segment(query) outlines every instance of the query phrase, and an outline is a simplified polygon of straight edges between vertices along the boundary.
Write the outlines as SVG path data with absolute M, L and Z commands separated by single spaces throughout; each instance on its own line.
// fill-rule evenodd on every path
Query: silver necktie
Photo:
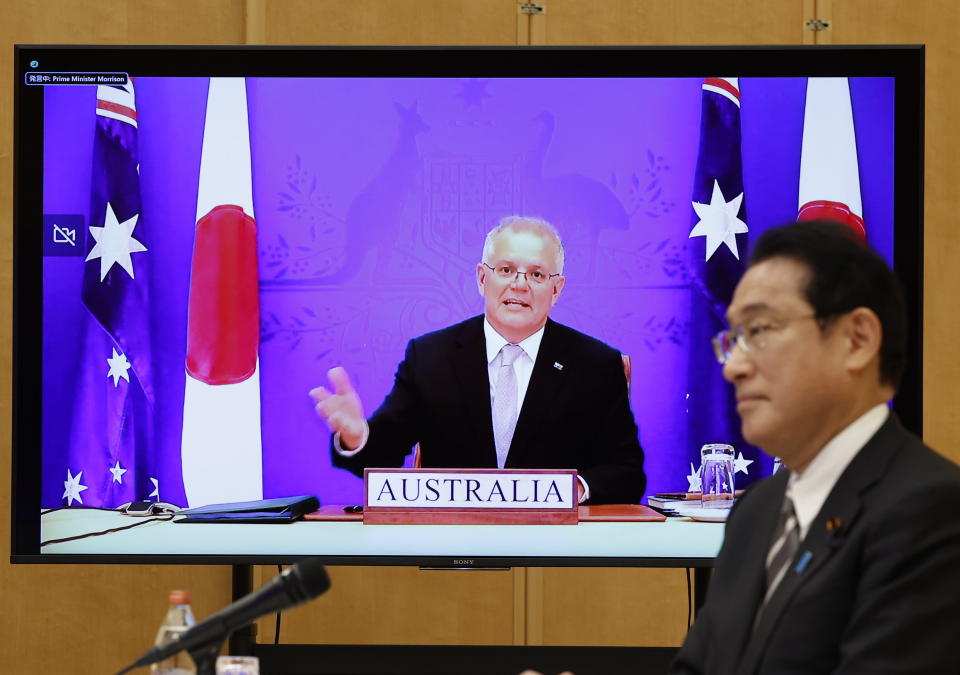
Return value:
M 764 603 L 770 598 L 791 564 L 799 546 L 799 528 L 792 500 L 789 493 L 785 495 L 777 528 L 774 535 L 774 542 L 769 551 L 766 560 L 766 574 L 767 588 Z
M 513 363 L 524 352 L 520 346 L 506 343 L 499 353 L 500 365 L 492 402 L 492 417 L 498 468 L 503 468 L 509 451 L 518 416 L 517 393 L 517 381 Z

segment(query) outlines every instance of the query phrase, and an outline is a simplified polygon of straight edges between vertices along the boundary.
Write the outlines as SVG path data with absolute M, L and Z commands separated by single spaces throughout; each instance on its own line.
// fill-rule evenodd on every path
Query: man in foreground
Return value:
M 786 470 L 749 488 L 731 512 L 704 606 L 671 668 L 676 675 L 863 673 L 960 673 L 960 517 L 960 470 L 904 429 L 886 404 L 896 392 L 906 356 L 906 318 L 900 286 L 886 264 L 843 225 L 822 222 L 791 225 L 768 232 L 757 241 L 748 270 L 737 287 L 727 316 L 731 327 L 714 340 L 726 379 L 735 387 L 744 438 L 781 459 Z
M 545 221 L 522 217 L 507 218 L 489 233 L 476 271 L 478 288 L 485 302 L 484 314 L 410 341 L 396 373 L 394 387 L 369 420 L 345 370 L 336 367 L 328 373 L 333 391 L 321 386 L 311 391 L 317 412 L 334 432 L 334 463 L 360 475 L 364 467 L 400 466 L 415 443 L 420 445 L 423 468 L 574 468 L 579 472 L 579 501 L 593 503 L 638 503 L 645 486 L 642 455 L 619 352 L 597 340 L 548 319 L 564 287 L 562 245 L 556 231 Z

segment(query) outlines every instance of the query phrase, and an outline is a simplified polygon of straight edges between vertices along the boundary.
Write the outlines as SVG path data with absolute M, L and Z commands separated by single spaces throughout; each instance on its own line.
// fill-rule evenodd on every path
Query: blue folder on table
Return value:
M 208 505 L 180 511 L 176 515 L 186 517 L 176 519 L 176 523 L 290 523 L 302 518 L 304 514 L 316 511 L 320 505 L 317 497 L 310 495 L 241 502 Z

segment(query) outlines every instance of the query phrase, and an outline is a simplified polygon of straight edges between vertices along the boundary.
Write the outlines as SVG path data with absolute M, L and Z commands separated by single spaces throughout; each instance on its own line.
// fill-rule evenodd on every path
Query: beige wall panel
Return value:
M 167 608 L 167 590 L 174 588 L 191 589 L 194 609 L 199 617 L 207 616 L 230 600 L 230 575 L 227 567 L 187 566 L 117 566 L 95 565 L 11 566 L 4 561 L 0 579 L 0 597 L 4 598 L 6 610 L 0 620 L 2 663 L 0 672 L 25 674 L 44 673 L 69 673 L 73 675 L 100 675 L 117 672 L 151 646 Z M 7 537 L 6 524 L 0 534 Z
M 309 644 L 449 644 L 482 645 L 512 644 L 514 636 L 513 599 L 513 571 L 425 571 L 410 567 L 329 567 L 332 584 L 330 590 L 313 603 L 284 614 L 281 623 L 281 642 Z M 275 620 L 271 617 L 260 622 L 258 642 L 273 642 Z M 267 579 L 274 574 L 275 568 L 261 568 Z
M 74 673 L 78 675 L 100 675 L 118 670 L 151 644 L 166 608 L 166 593 L 171 588 L 189 588 L 193 593 L 195 610 L 201 617 L 230 602 L 230 569 L 222 566 L 107 566 L 97 565 L 13 566 L 8 563 L 10 494 L 6 486 L 0 493 L 0 539 L 3 543 L 0 564 L 0 594 L 7 608 L 0 617 L 0 651 L 3 655 L 2 673 Z M 57 43 L 238 42 L 244 33 L 241 0 L 177 0 L 159 3 L 142 1 L 71 2 L 52 0 L 22 0 L 4 4 L 0 14 L 0 485 L 10 486 L 11 315 L 12 129 L 12 44 L 17 43 Z
M 429 45 L 433 44 L 492 45 L 515 45 L 517 41 L 517 0 L 364 0 L 360 2 L 349 0 L 267 0 L 265 40 L 269 44 L 390 44 Z
M 556 45 L 607 44 L 800 44 L 803 39 L 803 0 L 739 0 L 735 2 L 728 0 L 542 0 L 547 12 L 533 20 L 546 22 L 546 44 Z
M 171 44 L 242 43 L 244 34 L 244 0 L 166 0 L 159 2 L 152 0 L 108 0 L 102 3 L 79 0 L 23 0 L 15 3 L 5 3 L 5 8 L 0 11 L 0 21 L 5 37 L 19 42 L 93 44 L 112 44 L 167 43 Z
M 245 18 L 245 0 L 129 0 L 125 3 L 127 40 L 134 43 L 189 44 L 242 44 L 244 40 Z
M 924 403 L 924 436 L 928 444 L 960 463 L 960 429 L 955 421 L 960 406 L 960 359 L 955 348 L 960 325 L 956 298 L 960 285 L 960 248 L 956 212 L 956 187 L 960 182 L 960 137 L 957 133 L 956 112 L 960 106 L 960 95 L 955 84 L 960 76 L 960 4 L 949 0 L 917 0 L 907 3 L 896 0 L 818 0 L 818 15 L 832 21 L 828 37 L 834 44 L 926 43 L 925 212 Z
M 675 646 L 681 643 L 686 633 L 687 621 L 686 582 L 684 569 L 598 568 L 548 568 L 543 571 L 543 610 L 542 645 L 628 646 Z

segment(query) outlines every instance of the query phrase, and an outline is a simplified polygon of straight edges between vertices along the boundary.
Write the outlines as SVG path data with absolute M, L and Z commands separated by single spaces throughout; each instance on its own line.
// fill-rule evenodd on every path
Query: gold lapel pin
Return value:
M 842 524 L 841 518 L 833 517 L 828 519 L 826 523 L 826 530 L 831 533 L 837 531 L 841 528 Z

